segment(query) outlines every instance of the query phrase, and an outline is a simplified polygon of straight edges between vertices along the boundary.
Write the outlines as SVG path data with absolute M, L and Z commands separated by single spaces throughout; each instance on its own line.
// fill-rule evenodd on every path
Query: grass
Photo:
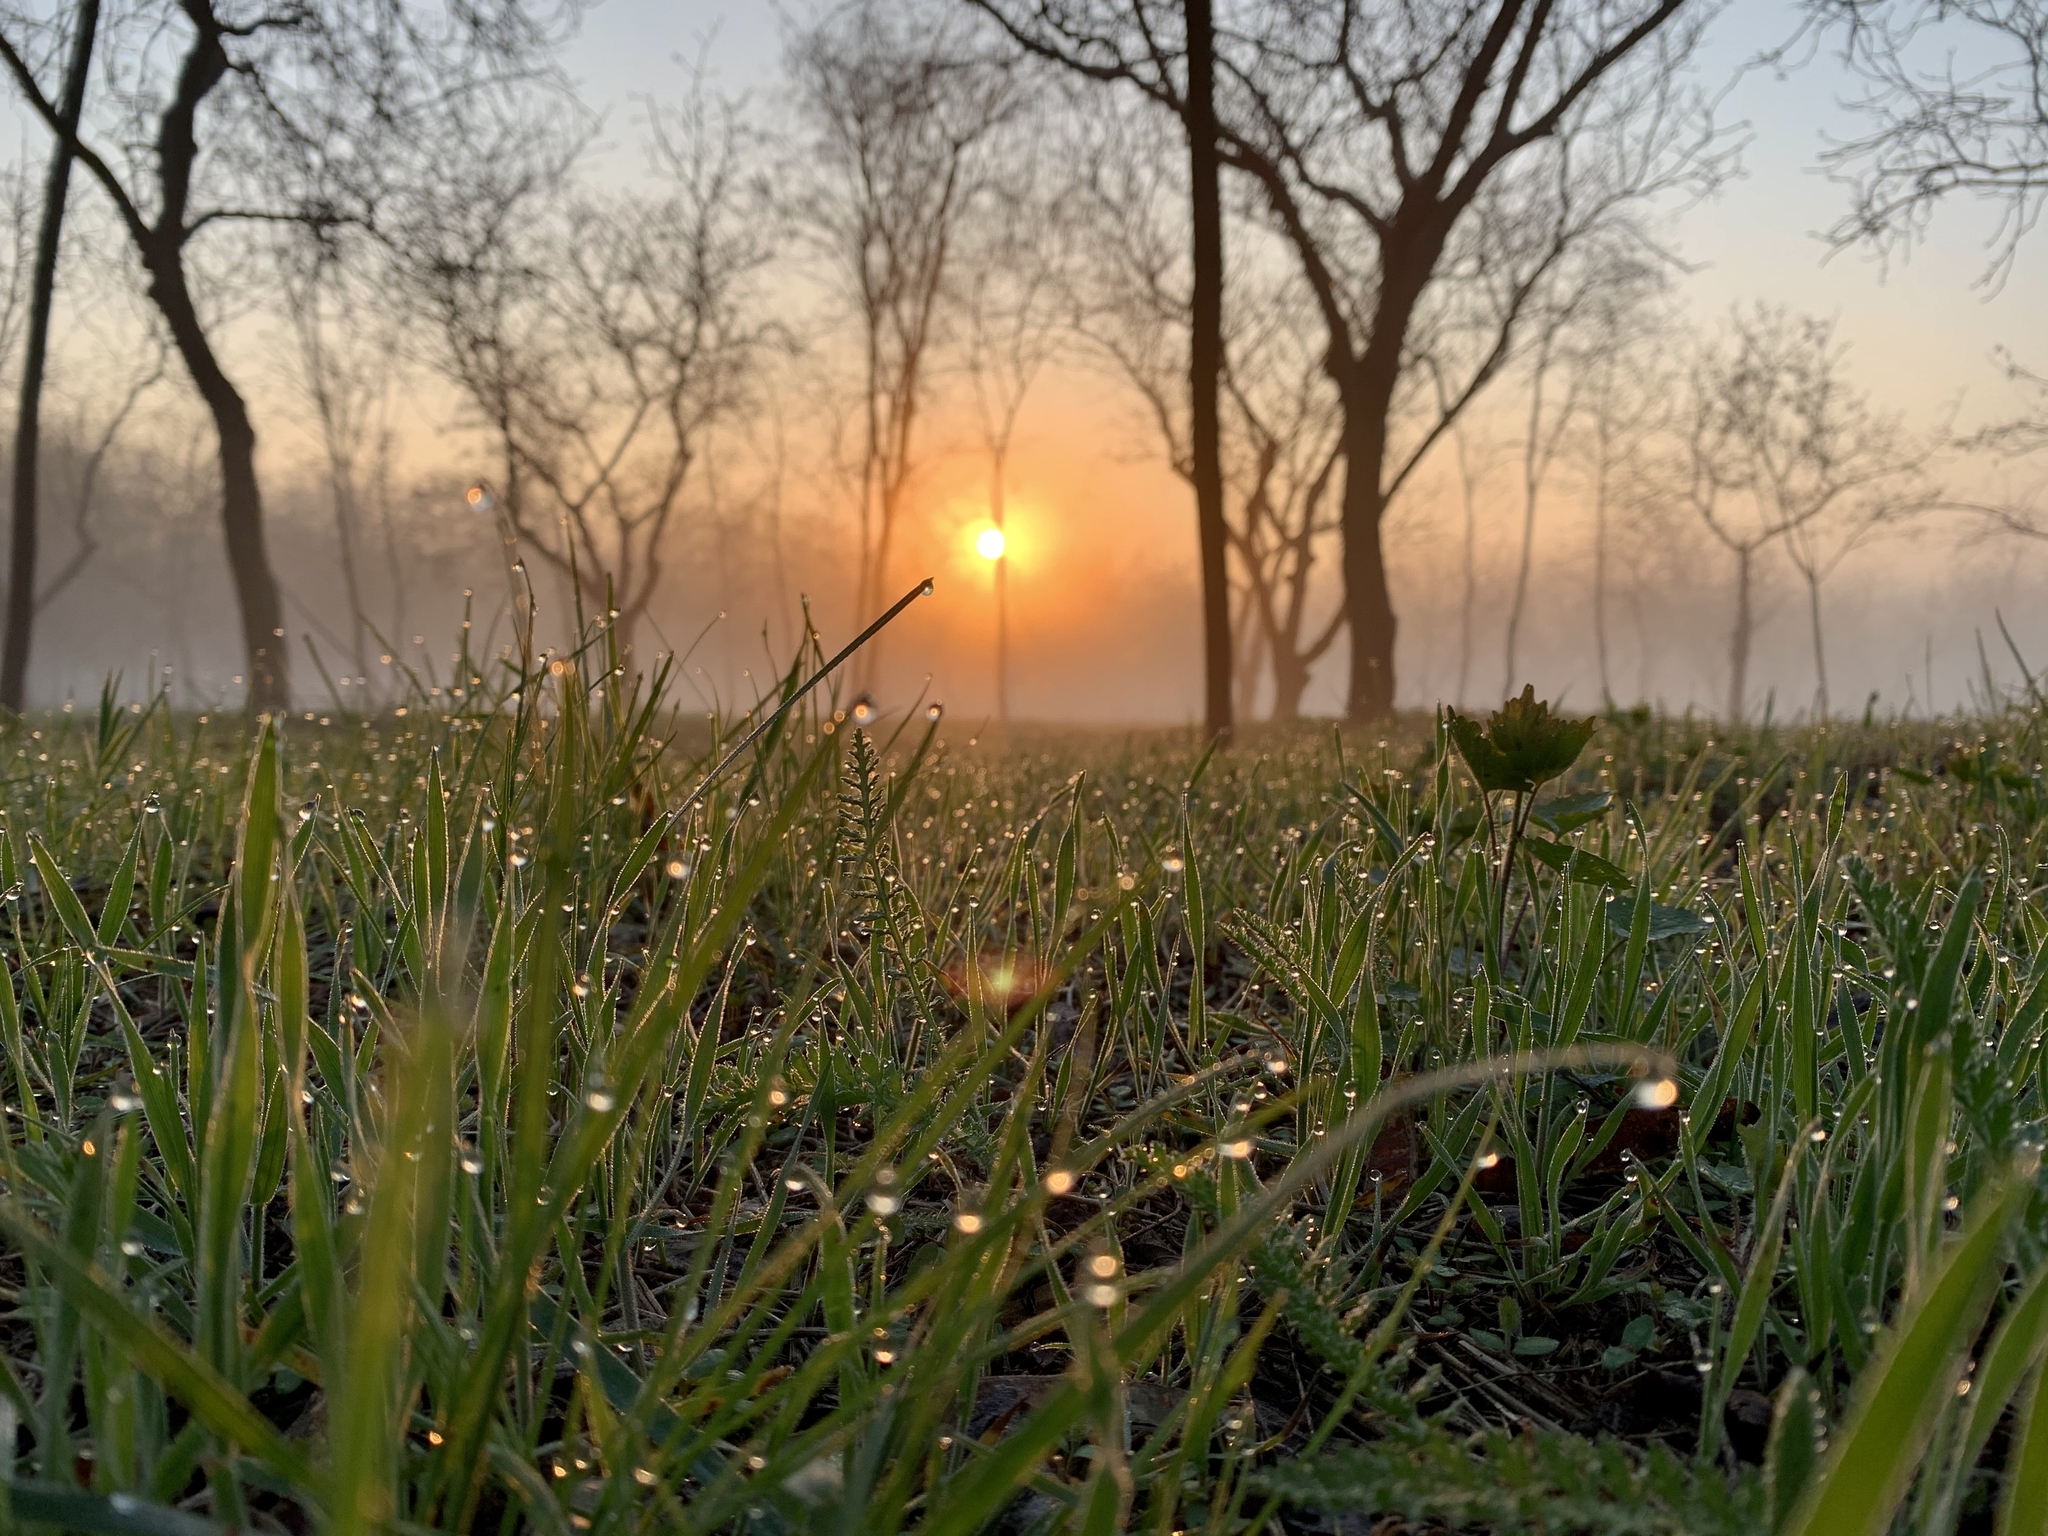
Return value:
M 2048 1529 L 2048 1414 L 2032 1414 L 2048 1340 L 2048 1205 L 2039 1192 L 2048 952 L 2040 711 L 2024 700 L 1974 721 L 1718 733 L 1702 722 L 1614 716 L 1549 790 L 1506 803 L 1503 843 L 1457 750 L 1426 720 L 1379 735 L 1253 735 L 1210 754 L 1183 735 L 973 734 L 934 713 L 860 723 L 808 699 L 678 820 L 669 816 L 748 721 L 704 720 L 627 681 L 598 636 L 581 656 L 527 677 L 462 656 L 381 718 L 198 719 L 118 701 L 9 728 L 1 875 L 1 1437 L 7 1525 L 172 1536 L 228 1529 L 419 1532 L 1307 1530 L 1377 1516 L 1501 1531 L 1861 1533 Z

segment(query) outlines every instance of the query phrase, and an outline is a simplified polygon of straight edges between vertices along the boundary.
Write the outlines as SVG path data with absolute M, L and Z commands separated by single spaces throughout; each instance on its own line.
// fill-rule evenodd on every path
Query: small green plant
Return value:
M 1531 684 L 1490 714 L 1484 725 L 1447 707 L 1446 728 L 1481 792 L 1494 882 L 1494 919 L 1491 931 L 1496 968 L 1505 942 L 1506 903 L 1515 854 L 1523 838 L 1541 786 L 1568 773 L 1599 725 L 1595 718 L 1574 719 L 1553 713 L 1548 701 L 1537 701 Z M 1512 798 L 1504 852 L 1497 842 L 1495 799 L 1503 794 Z

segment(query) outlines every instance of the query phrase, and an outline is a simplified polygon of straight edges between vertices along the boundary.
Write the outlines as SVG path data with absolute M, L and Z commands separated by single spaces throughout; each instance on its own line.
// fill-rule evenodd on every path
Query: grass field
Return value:
M 1505 1532 L 2048 1532 L 2048 1410 L 2031 1414 L 2048 1342 L 2048 1201 L 2039 1193 L 2048 953 L 2040 712 L 2027 700 L 1977 721 L 1718 733 L 1702 722 L 1606 718 L 1583 746 L 1547 716 L 1244 738 L 1209 755 L 1186 734 L 984 733 L 925 709 L 862 723 L 811 699 L 677 818 L 734 722 L 676 713 L 594 653 L 526 679 L 464 660 L 381 717 L 195 718 L 115 698 L 5 734 L 0 1320 L 8 1524 L 173 1536 L 237 1527 L 295 1531 L 1158 1531 L 1484 1529 Z

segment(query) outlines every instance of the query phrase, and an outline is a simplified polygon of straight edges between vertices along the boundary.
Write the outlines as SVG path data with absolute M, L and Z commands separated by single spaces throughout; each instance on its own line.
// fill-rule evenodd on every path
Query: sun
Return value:
M 990 561 L 1002 560 L 1006 552 L 1006 538 L 1003 530 L 993 525 L 983 529 L 978 535 L 975 546 L 979 555 Z

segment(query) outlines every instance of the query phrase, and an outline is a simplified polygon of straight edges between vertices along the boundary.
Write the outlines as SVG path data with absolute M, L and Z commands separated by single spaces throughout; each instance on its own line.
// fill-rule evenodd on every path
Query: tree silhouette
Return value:
M 0 61 L 31 108 L 109 198 L 139 260 L 146 289 L 214 423 L 220 462 L 222 528 L 239 607 L 251 707 L 276 710 L 290 704 L 290 675 L 281 596 L 267 547 L 252 414 L 217 347 L 217 326 L 194 279 L 200 243 L 233 229 L 294 224 L 329 233 L 375 226 L 380 210 L 431 164 L 451 115 L 486 111 L 505 80 L 533 80 L 545 71 L 549 31 L 524 0 L 479 0 L 441 12 L 409 0 L 308 0 L 272 8 L 246 0 L 133 0 L 103 27 L 109 110 L 104 131 L 71 119 L 30 64 L 33 16 L 13 6 L 0 11 Z M 147 148 L 133 143 L 133 125 L 146 125 Z
M 1694 0 L 1494 0 L 1463 6 L 1368 7 L 1353 0 L 1315 0 L 1283 7 L 1249 8 L 1217 31 L 1217 135 L 1223 164 L 1251 180 L 1292 249 L 1326 331 L 1326 364 L 1344 415 L 1343 557 L 1351 667 L 1347 713 L 1365 720 L 1394 708 L 1396 622 L 1383 551 L 1386 511 L 1438 439 L 1515 353 L 1522 323 L 1567 253 L 1633 205 L 1722 169 L 1720 143 L 1675 76 L 1695 46 L 1708 9 Z M 976 0 L 1023 46 L 1096 80 L 1129 82 L 1185 121 L 1191 102 L 1177 59 L 1178 7 L 1154 0 Z M 1435 413 L 1421 358 L 1451 383 Z

